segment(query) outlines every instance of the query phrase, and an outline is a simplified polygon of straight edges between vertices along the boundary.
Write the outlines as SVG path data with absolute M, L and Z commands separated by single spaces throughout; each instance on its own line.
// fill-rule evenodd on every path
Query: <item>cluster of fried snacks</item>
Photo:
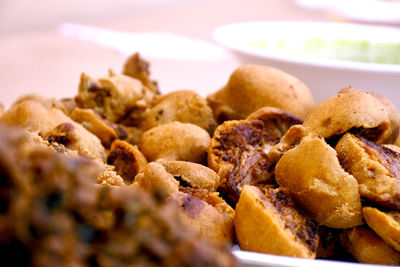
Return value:
M 141 188 L 154 193 L 163 195 L 175 202 L 178 207 L 179 216 L 183 224 L 190 226 L 203 236 L 215 242 L 232 244 L 234 241 L 234 227 L 233 223 L 234 211 L 219 195 L 215 190 L 219 184 L 219 176 L 212 170 L 202 165 L 196 163 L 181 161 L 175 161 L 159 160 L 156 162 L 152 162 L 146 165 L 139 173 L 136 177 L 132 187 Z
M 209 253 L 199 245 L 173 242 L 182 240 L 170 218 L 178 217 L 181 224 L 214 243 L 232 245 L 237 241 L 242 249 L 266 253 L 307 258 L 349 258 L 349 253 L 358 261 L 368 263 L 399 264 L 400 160 L 400 116 L 393 104 L 383 96 L 346 87 L 333 96 L 314 106 L 310 90 L 298 78 L 275 68 L 256 65 L 242 65 L 234 71 L 225 86 L 205 98 L 193 91 L 181 90 L 162 95 L 150 75 L 148 63 L 135 54 L 126 61 L 121 75 L 110 71 L 106 77 L 96 79 L 82 73 L 77 97 L 59 100 L 31 95 L 21 97 L 7 110 L 0 112 L 0 122 L 25 129 L 26 133 L 19 156 L 27 157 L 40 148 L 47 155 L 59 154 L 91 162 L 96 171 L 89 184 L 98 183 L 86 192 L 77 182 L 65 183 L 60 177 L 60 191 L 73 189 L 78 202 L 67 202 L 74 221 L 59 219 L 70 216 L 62 212 L 48 222 L 62 225 L 62 239 L 47 237 L 41 248 L 67 255 L 75 259 L 89 255 L 89 264 L 110 265 L 124 264 L 134 258 L 139 265 L 151 258 L 156 260 L 150 264 L 172 266 L 188 259 L 188 253 Z M 53 156 L 42 156 L 49 165 L 48 172 L 40 167 L 35 179 L 48 179 L 49 186 L 53 186 Z M 232 264 L 231 258 L 225 255 L 218 259 L 198 258 L 201 264 L 223 266 Z M 43 180 L 28 193 L 38 198 L 46 191 Z M 21 215 L 28 222 L 41 219 L 36 208 Z M 139 191 L 147 191 L 163 201 L 151 200 Z M 90 240 L 84 244 L 71 231 Z M 22 223 L 14 227 L 26 236 Z M 0 189 L 0 197 L 10 197 L 6 190 Z M 69 169 L 79 164 L 66 160 Z M 0 220 L 0 227 L 14 229 Z M 153 206 L 157 206 L 158 217 L 152 214 Z M 44 160 L 34 159 L 40 166 L 45 166 Z M 54 200 L 57 206 L 60 197 L 55 193 Z M 162 233 L 168 242 L 158 240 Z M 24 206 L 25 198 L 15 204 Z M 219 257 L 214 250 L 209 257 Z M 85 224 L 78 227 L 75 220 Z M 33 231 L 31 236 L 43 234 Z M 54 199 L 37 202 L 44 204 Z M 86 176 L 82 170 L 77 176 Z M 149 238 L 147 229 L 154 235 Z
M 180 223 L 177 217 L 175 204 L 163 198 L 127 187 L 104 187 L 93 184 L 97 174 L 101 171 L 93 161 L 83 157 L 61 155 L 53 151 L 44 150 L 39 147 L 28 152 L 24 147 L 26 137 L 21 130 L 8 129 L 2 126 L 0 130 L 0 181 L 2 186 L 0 190 L 0 254 L 3 261 L 18 266 L 236 266 L 235 260 L 228 248 L 211 243 Z

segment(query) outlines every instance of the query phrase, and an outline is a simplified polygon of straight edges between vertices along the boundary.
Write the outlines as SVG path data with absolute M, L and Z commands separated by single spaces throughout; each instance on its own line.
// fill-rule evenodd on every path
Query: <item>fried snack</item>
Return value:
M 357 180 L 354 177 L 343 170 L 336 155 L 336 151 L 331 147 L 319 136 L 312 134 L 304 137 L 297 146 L 285 153 L 278 162 L 275 169 L 275 176 L 276 180 L 279 185 L 288 189 L 293 197 L 312 219 L 321 224 L 333 228 L 348 228 L 361 225 L 362 221 L 361 203 Z
M 268 159 L 268 153 L 272 146 L 276 144 L 287 129 L 294 124 L 301 123 L 301 119 L 285 111 L 274 108 L 268 107 L 259 110 L 249 116 L 248 120 L 232 121 L 227 121 L 217 127 L 214 133 L 208 153 L 208 166 L 218 173 L 221 179 L 220 187 L 220 191 L 234 204 L 238 201 L 240 193 L 244 185 L 248 184 L 263 187 L 275 187 L 273 170 L 274 164 Z
M 98 114 L 95 113 L 92 109 L 88 109 L 74 108 L 70 115 L 73 120 L 79 123 L 84 127 L 90 132 L 97 136 L 101 141 L 104 147 L 109 148 L 114 140 L 118 138 L 119 139 L 125 139 L 127 136 L 127 134 L 123 128 L 116 125 L 104 119 Z
M 157 87 L 157 82 L 150 79 L 149 63 L 140 57 L 139 53 L 135 53 L 127 59 L 124 65 L 122 73 L 133 78 L 137 79 L 141 81 L 143 85 L 150 89 L 153 93 L 158 94 L 159 94 L 159 91 Z
M 395 250 L 386 243 L 378 236 L 372 231 L 366 227 L 357 227 L 350 230 L 345 230 L 341 235 L 341 243 L 354 258 L 358 261 L 362 263 L 376 264 L 395 265 L 400 265 L 400 253 Z
M 246 185 L 243 189 L 236 207 L 235 216 L 235 228 L 238 241 L 241 249 L 250 251 L 280 255 L 309 258 L 315 258 L 318 239 L 318 226 L 309 219 L 297 206 L 290 196 L 288 191 L 284 188 L 272 189 L 267 190 L 264 195 L 257 187 Z
M 176 161 L 158 160 L 157 162 L 163 165 L 167 172 L 173 175 L 175 179 L 179 181 L 182 186 L 189 187 L 197 189 L 205 189 L 211 192 L 216 191 L 219 185 L 220 179 L 218 175 L 211 169 L 202 165 L 195 163 L 183 161 Z
M 117 173 L 123 177 L 124 181 L 128 184 L 132 183 L 135 177 L 139 172 L 147 164 L 147 160 L 137 147 L 130 144 L 121 140 L 117 140 L 112 143 L 110 151 L 107 158 L 107 163 L 114 166 Z
M 374 92 L 369 92 L 369 94 L 370 94 L 377 98 L 385 107 L 388 113 L 389 122 L 390 122 L 389 128 L 387 136 L 383 142 L 385 144 L 394 144 L 398 137 L 400 132 L 400 114 L 399 114 L 397 109 L 394 105 L 389 99 L 384 96 Z
M 399 181 L 400 173 L 399 167 L 400 165 L 400 154 L 386 147 L 378 145 L 364 138 L 353 136 L 355 135 L 347 134 L 340 139 L 335 148 L 338 154 L 338 157 L 344 169 L 353 175 L 358 180 L 360 195 L 369 200 L 394 209 L 400 210 L 400 185 Z
M 285 134 L 292 125 L 297 125 L 303 123 L 303 118 L 290 113 L 285 111 L 278 108 L 270 107 L 263 107 L 250 114 L 245 120 L 261 120 L 264 124 L 264 128 L 275 136 L 280 138 Z
M 121 186 L 125 185 L 123 178 L 115 171 L 115 167 L 110 165 L 105 165 L 105 170 L 98 175 L 96 177 L 96 183 L 102 185 Z
M 81 157 L 68 157 L 46 151 L 33 151 L 22 158 L 19 150 L 24 138 L 20 131 L 12 131 L 0 126 L 0 181 L 2 185 L 0 189 L 1 210 L 0 217 L 0 256 L 5 264 L 12 263 L 13 266 L 166 266 L 236 266 L 236 261 L 228 249 L 205 240 L 179 222 L 175 204 L 163 199 L 157 199 L 142 191 L 135 191 L 128 187 L 120 188 L 95 186 L 94 180 L 98 170 L 91 160 Z
M 306 127 L 310 127 L 313 131 L 327 139 L 339 137 L 345 133 L 350 132 L 375 142 L 380 143 L 385 142 L 390 134 L 390 122 L 387 110 L 383 104 L 375 97 L 365 92 L 354 89 L 342 90 L 336 95 L 329 98 L 313 107 L 305 117 L 303 125 Z
M 116 74 L 110 71 L 109 76 L 104 78 L 94 79 L 83 73 L 82 73 L 80 81 L 78 94 L 75 98 L 78 107 L 93 109 L 95 112 L 100 114 L 113 123 L 121 123 L 129 118 L 131 126 L 137 126 L 146 108 L 149 107 L 152 102 L 155 95 L 151 90 L 146 87 L 138 80 L 122 74 Z
M 171 200 L 176 202 L 179 208 L 179 217 L 183 224 L 189 226 L 202 236 L 207 239 L 217 243 L 232 245 L 235 239 L 234 225 L 233 221 L 235 212 L 223 199 L 218 196 L 218 193 L 200 189 L 182 188 L 180 192 L 171 196 Z
M 237 68 L 231 75 L 227 84 L 215 93 L 207 97 L 207 101 L 211 107 L 218 122 L 221 123 L 226 120 L 243 119 L 256 110 L 265 106 L 276 107 L 282 109 L 299 116 L 304 116 L 313 105 L 313 100 L 310 91 L 306 85 L 296 78 L 287 73 L 272 67 L 257 65 L 244 65 Z
M 205 189 L 194 188 L 181 177 L 190 178 L 193 182 L 194 170 L 190 170 L 192 178 L 187 176 L 188 172 L 187 168 L 175 168 L 174 164 L 164 161 L 159 162 L 151 162 L 136 176 L 135 181 L 131 187 L 144 189 L 155 194 L 167 197 L 174 201 L 179 209 L 179 216 L 182 222 L 196 230 L 202 236 L 215 242 L 232 244 L 234 241 L 234 227 L 233 225 L 234 211 L 223 199 L 219 197 L 217 192 L 211 192 Z
M 80 155 L 85 155 L 91 158 L 103 161 L 105 160 L 105 151 L 99 139 L 94 135 L 89 132 L 83 127 L 66 116 L 63 112 L 56 108 L 52 108 L 46 109 L 43 105 L 38 102 L 30 100 L 25 100 L 14 105 L 8 110 L 4 114 L 1 118 L 0 122 L 10 126 L 18 126 L 32 132 L 38 133 L 39 135 L 50 143 L 56 143 L 68 149 L 77 151 Z
M 180 90 L 161 96 L 155 105 L 145 113 L 141 127 L 146 130 L 157 126 L 163 124 L 175 121 L 194 124 L 204 129 L 212 135 L 213 132 L 217 126 L 211 109 L 207 104 L 205 99 L 195 92 L 187 90 Z
M 279 142 L 271 148 L 268 154 L 268 158 L 274 163 L 276 164 L 279 160 L 284 154 L 284 153 L 293 148 L 299 144 L 302 138 L 311 134 L 312 134 L 312 130 L 301 125 L 292 125 L 282 137 Z
M 396 211 L 381 211 L 375 208 L 371 207 L 363 207 L 363 215 L 365 220 L 369 227 L 387 243 L 391 246 L 398 251 L 400 251 L 400 212 Z
M 205 130 L 193 124 L 176 122 L 170 122 L 172 123 L 163 124 L 153 128 L 143 133 L 140 143 L 140 149 L 149 161 L 154 161 L 158 159 L 191 161 L 195 163 L 204 163 L 206 160 L 207 152 L 210 142 L 210 136 Z
M 154 162 L 150 162 L 142 169 L 140 171 L 135 178 L 133 183 L 130 187 L 143 189 L 155 195 L 160 195 L 166 197 L 170 197 L 170 196 L 179 192 L 179 188 L 180 182 L 174 178 L 174 176 L 167 171 L 160 163 Z
M 14 102 L 12 105 L 17 105 L 23 102 L 28 100 L 40 103 L 40 104 L 47 109 L 55 108 L 60 110 L 64 112 L 65 114 L 69 116 L 70 112 L 70 107 L 75 103 L 71 103 L 68 99 L 63 99 L 59 100 L 54 98 L 47 98 L 40 95 L 34 94 L 28 94 L 20 97 L 16 100 Z

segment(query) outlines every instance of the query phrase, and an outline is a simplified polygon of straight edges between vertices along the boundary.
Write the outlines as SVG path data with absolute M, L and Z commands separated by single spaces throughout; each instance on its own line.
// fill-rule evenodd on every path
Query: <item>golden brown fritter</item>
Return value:
M 386 147 L 378 145 L 364 138 L 359 138 L 350 134 L 346 134 L 340 139 L 335 148 L 338 154 L 338 157 L 344 169 L 353 175 L 358 180 L 360 195 L 369 200 L 391 208 L 400 209 L 400 154 Z
M 282 137 L 279 142 L 271 148 L 268 154 L 269 159 L 274 163 L 276 164 L 279 160 L 284 154 L 284 153 L 293 148 L 299 144 L 302 138 L 311 134 L 313 134 L 311 129 L 298 124 L 299 125 L 294 125 L 288 129 L 288 130 Z
M 157 162 L 164 166 L 167 172 L 173 175 L 180 183 L 196 189 L 205 189 L 211 192 L 216 191 L 219 185 L 220 179 L 218 175 L 211 169 L 202 165 L 195 163 L 184 161 L 176 161 L 158 160 Z
M 235 239 L 234 226 L 233 220 L 235 212 L 223 199 L 218 196 L 218 193 L 214 192 L 213 193 L 203 189 L 198 189 L 182 188 L 180 192 L 171 196 L 171 200 L 176 202 L 179 209 L 179 217 L 183 224 L 189 226 L 202 236 L 207 239 L 217 243 L 223 243 L 232 246 Z
M 341 235 L 341 243 L 354 258 L 358 261 L 362 263 L 377 264 L 396 265 L 400 265 L 400 253 L 395 250 L 386 243 L 370 229 L 366 227 L 357 227 L 350 230 L 345 230 Z
M 135 53 L 127 59 L 124 65 L 122 73 L 133 78 L 137 79 L 141 81 L 143 85 L 150 89 L 153 93 L 158 94 L 159 92 L 156 81 L 150 79 L 150 73 L 149 68 L 150 64 L 145 60 L 141 58 L 139 53 Z
M 14 105 L 8 110 L 4 114 L 1 118 L 0 122 L 10 126 L 16 126 L 21 127 L 29 131 L 37 133 L 50 143 L 56 143 L 63 146 L 68 149 L 77 151 L 79 154 L 103 161 L 105 160 L 105 151 L 99 139 L 88 131 L 83 127 L 68 117 L 60 110 L 56 108 L 52 108 L 46 109 L 43 105 L 38 102 L 30 100 L 26 100 Z
M 176 168 L 178 162 L 171 164 L 166 161 L 160 161 L 158 162 L 151 162 L 135 177 L 135 181 L 131 187 L 144 189 L 153 193 L 168 197 L 175 202 L 179 210 L 179 216 L 182 222 L 196 230 L 199 234 L 215 242 L 233 244 L 234 240 L 234 227 L 233 225 L 234 211 L 223 199 L 219 197 L 217 192 L 211 192 L 207 189 L 197 188 L 200 184 L 197 179 L 193 179 L 195 170 L 191 170 L 189 173 L 187 168 Z M 206 178 L 202 177 L 203 181 Z M 195 186 L 191 187 L 192 183 Z
M 353 176 L 349 174 L 341 167 L 335 150 L 331 147 L 320 137 L 314 134 L 304 137 L 297 146 L 285 153 L 278 162 L 275 169 L 275 176 L 276 180 L 279 185 L 288 189 L 293 197 L 312 219 L 321 224 L 333 228 L 348 228 L 360 225 L 362 221 L 361 203 L 357 180 Z
M 129 118 L 131 126 L 136 126 L 140 123 L 144 110 L 149 107 L 153 100 L 155 95 L 151 90 L 146 87 L 138 80 L 122 74 L 117 74 L 110 72 L 109 76 L 104 78 L 94 79 L 83 73 L 81 76 L 78 95 L 75 98 L 78 107 L 91 109 L 100 114 L 113 123 L 121 123 Z
M 218 122 L 220 123 L 226 120 L 243 119 L 253 112 L 260 108 L 267 106 L 280 108 L 296 115 L 304 116 L 313 104 L 312 96 L 307 86 L 299 80 L 291 75 L 275 68 L 258 65 L 244 65 L 237 68 L 231 75 L 227 84 L 213 94 L 208 96 L 207 100 L 213 111 Z
M 394 144 L 397 139 L 399 135 L 400 131 L 400 114 L 399 114 L 397 109 L 395 106 L 389 99 L 384 96 L 374 92 L 369 92 L 369 95 L 370 94 L 377 98 L 385 107 L 388 113 L 389 122 L 390 122 L 388 133 L 385 139 L 382 143 L 387 144 Z
M 290 113 L 278 108 L 270 107 L 263 107 L 250 114 L 245 120 L 261 120 L 264 124 L 264 128 L 268 131 L 274 135 L 272 136 L 282 137 L 288 130 L 292 125 L 297 125 L 303 123 L 303 118 L 299 116 Z
M 147 160 L 137 147 L 130 144 L 124 141 L 120 140 L 115 140 L 112 144 L 107 159 L 107 163 L 114 166 L 117 173 L 123 177 L 124 181 L 128 184 L 132 183 L 135 177 L 139 172 L 147 164 Z
M 263 194 L 257 187 L 246 185 L 243 189 L 236 207 L 235 214 L 235 228 L 238 241 L 241 249 L 250 251 L 280 255 L 309 258 L 315 258 L 318 241 L 318 226 L 309 219 L 297 206 L 290 196 L 288 191 L 284 188 L 270 189 Z
M 110 165 L 106 165 L 104 166 L 105 170 L 98 175 L 96 177 L 96 183 L 102 185 L 121 186 L 125 185 L 123 178 L 115 171 L 115 167 Z
M 114 140 L 120 137 L 117 130 L 117 126 L 103 119 L 100 115 L 95 113 L 92 109 L 88 109 L 74 108 L 70 115 L 73 120 L 79 123 L 84 127 L 90 132 L 97 136 L 101 141 L 104 147 L 109 148 Z
M 180 90 L 161 96 L 158 100 L 156 104 L 145 113 L 141 127 L 146 130 L 157 126 L 163 124 L 175 121 L 194 124 L 204 129 L 212 135 L 213 132 L 217 126 L 211 109 L 207 104 L 206 100 L 194 91 L 186 90 Z
M 307 114 L 304 120 L 304 126 L 309 127 L 318 134 L 322 135 L 325 139 L 334 138 L 340 136 L 347 132 L 353 133 L 375 142 L 381 143 L 385 141 L 390 134 L 390 122 L 387 110 L 380 100 L 373 96 L 365 92 L 354 89 L 348 90 L 343 89 L 336 95 L 329 98 L 313 107 Z
M 163 124 L 153 128 L 143 133 L 139 148 L 149 161 L 154 161 L 158 159 L 191 161 L 189 162 L 202 163 L 206 162 L 207 152 L 211 138 L 205 130 L 195 125 L 187 123 L 171 122 L 172 123 Z
M 270 107 L 263 108 L 250 115 L 247 120 L 233 121 L 227 121 L 217 127 L 214 133 L 208 153 L 208 166 L 217 172 L 221 179 L 220 190 L 233 204 L 237 202 L 243 186 L 247 184 L 262 187 L 269 187 L 274 186 L 274 172 L 273 174 L 274 163 L 268 158 L 268 154 L 271 147 L 277 143 L 285 132 L 291 125 L 301 123 L 301 119 L 285 111 Z
M 99 170 L 94 162 L 84 157 L 67 157 L 53 152 L 37 150 L 27 154 L 19 152 L 25 136 L 19 131 L 7 129 L 1 126 L 0 131 L 0 202 L 0 253 L 3 263 L 11 263 L 15 266 L 187 266 L 236 266 L 236 261 L 228 249 L 205 240 L 179 222 L 176 205 L 164 199 L 156 198 L 142 191 L 135 191 L 127 187 L 120 188 L 96 186 L 94 181 Z
M 152 193 L 152 194 L 156 195 L 158 194 L 167 197 L 169 197 L 179 191 L 179 186 L 180 182 L 174 178 L 174 176 L 167 171 L 164 166 L 159 163 L 155 162 L 150 162 L 142 169 L 140 171 L 135 178 L 133 183 L 132 183 L 131 187 L 136 188 L 140 188 Z
M 371 207 L 363 207 L 363 215 L 365 220 L 369 227 L 387 243 L 391 246 L 398 251 L 400 251 L 400 212 L 396 211 L 381 211 L 375 208 Z

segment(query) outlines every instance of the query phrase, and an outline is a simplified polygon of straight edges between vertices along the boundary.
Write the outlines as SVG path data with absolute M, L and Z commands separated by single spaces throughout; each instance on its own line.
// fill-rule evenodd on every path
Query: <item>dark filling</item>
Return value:
M 266 192 L 264 199 L 279 214 L 282 220 L 285 224 L 285 228 L 289 229 L 294 235 L 298 237 L 300 241 L 304 243 L 311 251 L 315 252 L 317 247 L 318 235 L 318 225 L 308 218 L 292 199 L 289 194 L 288 191 L 282 188 L 276 189 L 271 189 Z
M 221 177 L 222 180 L 226 180 L 226 184 L 222 184 L 220 187 L 221 192 L 234 204 L 238 202 L 242 186 L 247 185 L 257 185 L 274 184 L 273 166 L 267 155 L 263 150 L 263 144 L 273 145 L 280 141 L 275 135 L 264 129 L 264 123 L 259 120 L 241 122 L 225 130 L 217 140 L 219 145 L 215 147 L 215 153 L 221 157 L 222 161 L 228 162 L 234 166 L 233 171 L 228 173 L 226 177 Z

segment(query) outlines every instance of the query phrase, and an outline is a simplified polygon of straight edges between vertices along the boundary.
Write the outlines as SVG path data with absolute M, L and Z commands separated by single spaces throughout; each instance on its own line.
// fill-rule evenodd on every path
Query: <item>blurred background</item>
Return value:
M 152 78 L 158 80 L 162 93 L 179 89 L 193 89 L 204 95 L 216 90 L 226 82 L 232 70 L 239 65 L 239 61 L 231 54 L 217 45 L 212 39 L 212 31 L 220 25 L 243 21 L 266 20 L 359 21 L 370 23 L 390 23 L 394 21 L 370 21 L 333 6 L 335 2 L 354 8 L 349 3 L 354 1 L 234 0 L 70 0 L 54 1 L 50 0 L 0 0 L 0 84 L 0 101 L 8 105 L 18 96 L 25 93 L 37 93 L 58 97 L 73 96 L 76 92 L 80 74 L 84 72 L 95 77 L 106 75 L 109 68 L 119 71 L 128 55 L 136 50 L 144 50 L 143 56 L 151 63 Z M 148 36 L 145 42 L 138 34 L 136 41 L 130 42 L 118 33 L 133 33 L 137 34 L 158 33 L 154 36 Z M 98 35 L 92 33 L 94 29 L 114 30 L 115 35 L 107 35 L 100 41 Z M 179 40 L 192 44 L 192 50 L 186 52 L 178 45 L 173 45 Z M 165 42 L 161 37 L 160 33 L 167 33 Z M 373 0 L 362 0 L 363 6 L 367 3 Z M 86 28 L 81 25 L 95 28 Z

